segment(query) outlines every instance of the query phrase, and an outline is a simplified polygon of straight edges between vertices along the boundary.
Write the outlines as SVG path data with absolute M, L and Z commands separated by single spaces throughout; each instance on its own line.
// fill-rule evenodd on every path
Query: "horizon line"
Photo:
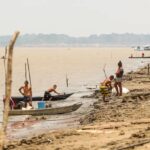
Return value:
M 116 35 L 114 34 L 118 35 L 122 35 L 126 34 L 133 35 L 150 35 L 150 33 L 135 33 L 129 32 L 119 33 L 115 32 L 109 33 L 105 33 L 95 34 L 97 33 L 90 34 L 86 36 L 80 35 L 82 36 L 78 35 L 78 36 L 66 34 L 64 33 L 42 33 L 38 32 L 40 33 L 26 33 L 20 34 L 20 36 L 31 35 L 64 35 L 69 37 L 73 37 L 77 38 L 82 37 L 88 37 L 92 36 L 96 35 L 94 36 L 108 35 L 114 35 L 112 34 Z M 10 36 L 13 34 L 4 34 L 6 35 L 2 34 L 4 35 L 0 35 L 0 37 L 6 36 Z

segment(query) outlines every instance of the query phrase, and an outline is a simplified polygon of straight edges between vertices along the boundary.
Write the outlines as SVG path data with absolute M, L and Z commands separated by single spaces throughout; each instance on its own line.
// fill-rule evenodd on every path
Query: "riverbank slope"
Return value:
M 65 130 L 61 130 L 48 133 L 27 139 L 24 139 L 20 141 L 14 141 L 8 144 L 7 147 L 9 149 L 13 149 L 18 150 L 22 149 L 29 150 L 39 150 L 43 149 L 48 150 L 52 149 L 53 150 L 128 150 L 132 148 L 136 150 L 143 150 L 150 149 L 150 87 L 150 75 L 147 74 L 147 67 L 145 67 L 140 69 L 135 72 L 130 72 L 125 75 L 124 78 L 123 86 L 129 89 L 130 92 L 120 97 L 113 96 L 109 98 L 109 102 L 103 102 L 99 93 L 94 94 L 93 97 L 98 100 L 93 104 L 94 108 L 89 114 L 80 119 L 81 126 L 78 128 Z

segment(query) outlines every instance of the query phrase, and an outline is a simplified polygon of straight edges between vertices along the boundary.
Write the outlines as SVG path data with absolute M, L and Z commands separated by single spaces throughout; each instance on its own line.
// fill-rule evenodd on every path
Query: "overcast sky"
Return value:
M 91 34 L 114 33 L 150 33 L 150 0 L 0 0 L 0 35 L 12 34 L 16 30 L 20 30 L 22 34 L 29 33 L 47 33 L 45 34 L 53 33 L 66 34 L 74 36 L 87 36 Z

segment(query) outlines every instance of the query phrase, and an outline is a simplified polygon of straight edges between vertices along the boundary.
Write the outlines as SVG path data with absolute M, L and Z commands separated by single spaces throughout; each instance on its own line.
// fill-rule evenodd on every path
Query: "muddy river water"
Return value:
M 134 70 L 150 61 L 146 59 L 127 59 L 132 54 L 135 56 L 141 56 L 141 52 L 136 52 L 131 48 L 112 48 L 107 48 L 14 48 L 13 71 L 12 95 L 20 95 L 18 91 L 19 87 L 23 85 L 25 78 L 25 63 L 27 58 L 29 59 L 31 72 L 32 82 L 33 88 L 32 86 L 34 96 L 39 96 L 43 95 L 44 91 L 48 89 L 51 85 L 56 84 L 58 85 L 58 91 L 62 93 L 65 92 L 74 92 L 75 94 L 63 101 L 52 102 L 52 106 L 55 107 L 70 105 L 77 102 L 82 102 L 83 104 L 77 111 L 67 114 L 63 115 L 49 116 L 45 120 L 39 121 L 33 121 L 30 125 L 26 127 L 21 124 L 14 124 L 20 121 L 25 121 L 23 120 L 29 116 L 24 116 L 10 117 L 8 129 L 9 137 L 18 138 L 36 134 L 51 130 L 54 130 L 62 128 L 66 128 L 75 126 L 79 124 L 79 118 L 86 113 L 88 113 L 92 108 L 91 104 L 95 101 L 91 99 L 82 99 L 81 96 L 87 95 L 92 93 L 92 91 L 86 88 L 91 87 L 96 87 L 105 77 L 103 70 L 104 66 L 107 75 L 114 74 L 117 68 L 117 61 L 122 60 L 125 72 L 129 71 Z M 5 86 L 4 77 L 4 71 L 3 60 L 1 60 L 0 63 L 1 72 L 0 77 L 0 96 L 2 100 L 4 93 Z M 3 103 L 1 99 L 0 106 L 0 121 L 2 122 Z M 69 87 L 66 87 L 66 73 L 69 79 Z M 0 47 L 0 55 L 3 56 L 4 54 L 4 49 Z M 150 52 L 145 52 L 145 56 L 149 56 Z M 34 103 L 34 106 L 37 107 L 37 103 Z

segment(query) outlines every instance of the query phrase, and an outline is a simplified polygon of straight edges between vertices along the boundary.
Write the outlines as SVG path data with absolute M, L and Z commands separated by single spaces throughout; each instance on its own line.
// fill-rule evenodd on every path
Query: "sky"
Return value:
M 52 33 L 61 34 L 66 34 L 72 36 L 88 36 L 92 34 L 100 34 L 121 33 L 125 33 L 150 34 L 150 21 L 149 17 L 150 13 L 150 0 L 0 0 L 0 35 L 6 35 L 11 34 L 18 29 L 22 34 L 30 33 L 29 34 L 35 33 L 36 34 L 41 33 L 48 34 Z

